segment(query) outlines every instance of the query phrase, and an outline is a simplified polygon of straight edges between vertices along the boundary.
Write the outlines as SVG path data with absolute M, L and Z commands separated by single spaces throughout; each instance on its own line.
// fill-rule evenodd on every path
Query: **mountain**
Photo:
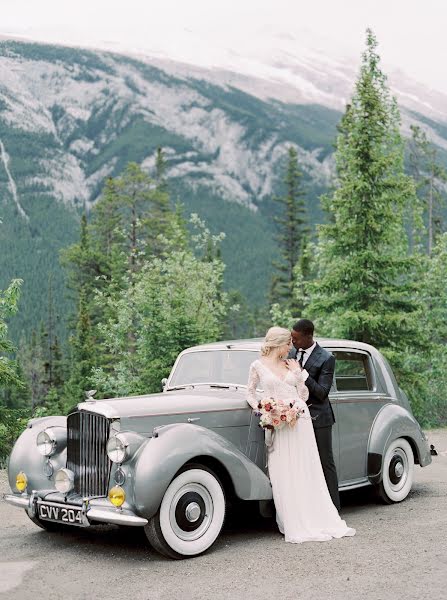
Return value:
M 151 173 L 157 147 L 162 146 L 166 154 L 171 195 L 185 205 L 185 213 L 198 212 L 214 231 L 226 231 L 222 251 L 227 266 L 226 287 L 241 290 L 252 304 L 262 304 L 268 289 L 272 259 L 275 255 L 273 195 L 280 191 L 286 149 L 293 144 L 297 149 L 307 191 L 306 198 L 310 223 L 315 224 L 323 219 L 318 198 L 329 187 L 333 170 L 333 145 L 344 102 L 350 96 L 355 75 L 352 67 L 316 56 L 298 59 L 289 54 L 273 57 L 273 64 L 255 69 L 256 78 L 243 70 L 209 69 L 158 58 L 135 57 L 100 51 L 6 40 L 0 41 L 0 218 L 0 290 L 13 277 L 24 278 L 20 315 L 12 323 L 16 339 L 47 317 L 49 278 L 60 322 L 60 334 L 64 333 L 64 320 L 71 309 L 58 260 L 59 249 L 78 239 L 80 210 L 91 207 L 100 194 L 104 177 L 118 175 L 129 161 L 136 161 Z M 396 92 L 403 105 L 404 132 L 411 123 L 422 123 L 444 153 L 447 143 L 445 99 L 435 93 L 423 96 L 424 90 L 400 77 Z

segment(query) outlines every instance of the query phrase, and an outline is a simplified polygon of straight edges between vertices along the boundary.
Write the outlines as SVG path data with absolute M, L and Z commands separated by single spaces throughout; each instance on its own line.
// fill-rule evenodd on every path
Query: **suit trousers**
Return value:
M 314 431 L 323 470 L 329 492 L 333 503 L 339 512 L 340 509 L 340 501 L 338 487 L 338 479 L 332 449 L 332 426 L 328 426 L 326 427 L 314 428 Z

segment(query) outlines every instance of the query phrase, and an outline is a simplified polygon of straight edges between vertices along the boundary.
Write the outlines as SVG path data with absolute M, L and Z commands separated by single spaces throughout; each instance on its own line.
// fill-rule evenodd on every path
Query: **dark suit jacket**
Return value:
M 304 369 L 310 374 L 305 383 L 309 390 L 309 398 L 307 402 L 313 421 L 314 428 L 331 426 L 336 422 L 328 396 L 331 387 L 334 374 L 335 364 L 335 356 L 317 344 L 304 365 Z M 292 358 L 297 358 L 297 351 L 294 347 L 288 356 Z

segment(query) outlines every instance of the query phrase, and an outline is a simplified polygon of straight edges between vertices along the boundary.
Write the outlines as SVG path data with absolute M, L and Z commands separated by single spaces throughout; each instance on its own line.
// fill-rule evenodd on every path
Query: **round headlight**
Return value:
M 125 460 L 127 452 L 127 447 L 128 445 L 123 435 L 121 434 L 116 434 L 109 438 L 107 445 L 107 453 L 110 460 L 115 463 L 121 463 Z
M 27 484 L 27 478 L 25 474 L 26 473 L 21 472 L 17 474 L 16 479 L 16 487 L 18 491 L 22 492 L 26 490 Z
M 58 471 L 55 478 L 55 486 L 58 491 L 62 493 L 68 493 L 73 489 L 74 485 L 74 474 L 70 469 L 63 468 Z
M 36 442 L 38 450 L 43 456 L 50 456 L 55 453 L 57 443 L 56 438 L 54 434 L 50 429 L 46 429 L 38 434 Z
M 119 507 L 124 503 L 125 499 L 125 494 L 124 490 L 120 487 L 118 486 L 114 486 L 116 487 L 111 488 L 109 492 L 109 496 L 108 496 L 110 501 L 114 506 Z

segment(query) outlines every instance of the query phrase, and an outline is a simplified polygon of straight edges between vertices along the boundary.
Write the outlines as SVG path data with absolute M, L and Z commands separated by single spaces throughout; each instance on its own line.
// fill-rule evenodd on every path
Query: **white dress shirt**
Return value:
M 304 352 L 303 357 L 302 363 L 303 367 L 302 376 L 303 374 L 303 380 L 306 381 L 306 380 L 309 375 L 309 374 L 304 368 L 305 364 L 311 353 L 312 353 L 316 346 L 316 342 L 314 342 L 313 345 L 306 349 L 300 348 L 297 352 L 297 360 L 301 352 Z

